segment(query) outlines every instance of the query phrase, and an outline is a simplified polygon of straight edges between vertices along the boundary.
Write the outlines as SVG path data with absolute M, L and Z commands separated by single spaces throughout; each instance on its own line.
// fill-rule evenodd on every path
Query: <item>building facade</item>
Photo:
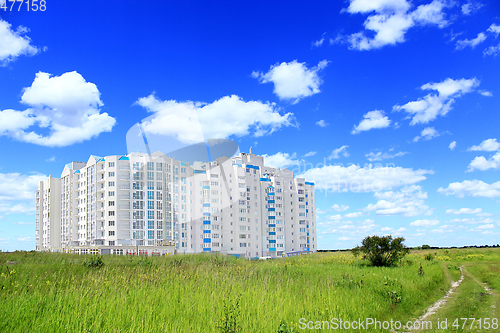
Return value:
M 160 152 L 150 154 L 134 153 L 124 156 L 91 156 L 87 162 L 72 162 L 65 166 L 60 178 L 50 178 L 40 183 L 36 199 L 36 249 L 40 251 L 56 251 L 87 252 L 104 247 L 110 253 L 125 253 L 134 249 L 151 249 L 155 253 L 166 251 L 161 246 L 166 244 L 180 253 L 219 252 L 243 257 L 280 256 L 288 253 L 317 250 L 314 184 L 295 177 L 291 170 L 265 167 L 263 157 L 252 154 L 241 153 L 233 158 L 222 157 L 212 162 L 191 164 L 172 159 Z

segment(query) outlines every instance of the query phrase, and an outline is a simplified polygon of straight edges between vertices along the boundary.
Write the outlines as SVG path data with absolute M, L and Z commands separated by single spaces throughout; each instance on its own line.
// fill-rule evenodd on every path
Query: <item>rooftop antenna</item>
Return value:
M 250 147 L 249 150 L 249 154 L 252 154 L 252 147 Z

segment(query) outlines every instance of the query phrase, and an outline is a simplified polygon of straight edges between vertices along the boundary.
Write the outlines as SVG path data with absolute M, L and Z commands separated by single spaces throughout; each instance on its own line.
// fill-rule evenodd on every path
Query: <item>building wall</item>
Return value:
M 159 152 L 152 154 L 132 153 L 126 156 L 91 156 L 87 162 L 73 162 L 65 166 L 60 179 L 53 178 L 41 183 L 37 197 L 37 226 L 41 234 L 36 250 L 59 250 L 73 247 L 98 246 L 152 246 L 163 240 L 170 240 L 175 243 L 176 251 L 182 253 L 219 252 L 248 257 L 278 256 L 291 251 L 317 251 L 317 243 L 314 205 L 314 185 L 294 176 L 293 172 L 264 166 L 264 157 L 244 153 L 232 158 L 223 157 L 209 163 L 192 165 L 175 160 Z M 47 205 L 47 188 L 51 189 L 51 204 Z M 41 236 L 47 234 L 47 227 L 51 236 L 50 241 Z M 48 216 L 49 210 L 51 218 L 49 223 Z

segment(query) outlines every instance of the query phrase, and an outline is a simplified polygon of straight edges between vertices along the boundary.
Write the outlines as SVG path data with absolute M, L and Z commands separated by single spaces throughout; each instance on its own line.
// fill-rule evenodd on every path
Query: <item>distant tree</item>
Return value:
M 425 250 L 426 249 L 430 249 L 431 247 L 429 245 L 425 244 L 421 246 L 422 247 L 420 248 Z
M 363 239 L 362 246 L 358 246 L 352 249 L 352 253 L 356 256 L 361 254 L 363 259 L 367 259 L 375 266 L 393 266 L 409 252 L 409 249 L 403 244 L 404 238 L 400 237 L 393 239 L 391 235 L 381 237 L 377 236 L 368 236 Z

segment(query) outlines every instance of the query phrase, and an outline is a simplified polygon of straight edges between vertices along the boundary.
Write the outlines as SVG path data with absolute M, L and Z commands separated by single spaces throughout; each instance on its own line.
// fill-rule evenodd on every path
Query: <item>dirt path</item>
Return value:
M 451 283 L 451 287 L 446 294 L 432 305 L 426 309 L 425 313 L 422 316 L 412 322 L 420 322 L 424 321 L 429 317 L 434 314 L 442 307 L 446 304 L 449 298 L 455 291 L 460 285 L 463 281 L 464 277 L 464 270 L 463 266 L 460 266 L 461 276 L 459 280 L 454 282 L 453 280 Z M 411 332 L 418 331 L 418 329 L 409 328 L 407 327 L 403 327 L 404 330 L 402 332 L 398 332 L 393 330 L 390 332 L 397 333 L 407 333 Z M 449 276 L 449 273 L 444 275 Z

